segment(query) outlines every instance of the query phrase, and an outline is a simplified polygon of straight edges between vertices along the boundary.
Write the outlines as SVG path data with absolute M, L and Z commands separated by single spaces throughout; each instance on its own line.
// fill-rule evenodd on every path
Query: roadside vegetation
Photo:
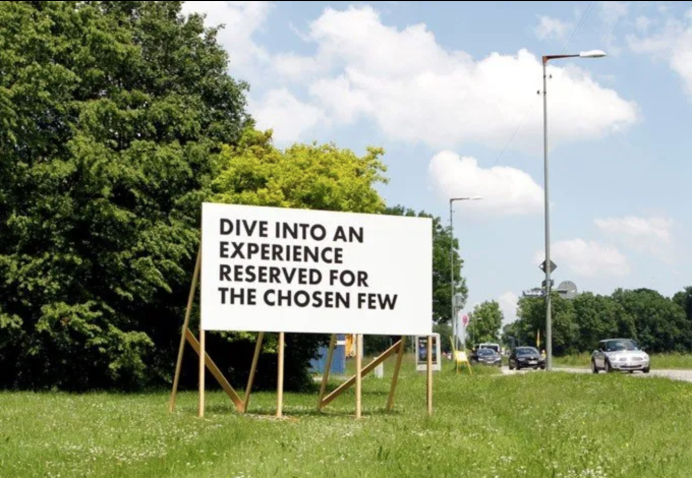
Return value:
M 0 476 L 22 478 L 70 476 L 119 478 L 170 477 L 182 478 L 335 477 L 504 477 L 687 477 L 692 466 L 692 429 L 679 419 L 692 413 L 692 384 L 661 379 L 636 380 L 627 375 L 542 373 L 501 376 L 491 367 L 474 367 L 474 375 L 456 374 L 447 360 L 443 371 L 434 374 L 434 415 L 428 419 L 425 410 L 425 373 L 416 373 L 410 355 L 404 364 L 393 413 L 384 413 L 393 361 L 385 363 L 385 379 L 364 378 L 364 419 L 355 421 L 353 392 L 338 398 L 321 414 L 315 413 L 316 394 L 287 393 L 285 397 L 286 420 L 274 419 L 275 393 L 267 392 L 253 394 L 250 415 L 237 415 L 222 391 L 208 392 L 206 419 L 196 418 L 197 393 L 181 392 L 176 413 L 167 412 L 168 392 L 134 394 L 0 393 Z

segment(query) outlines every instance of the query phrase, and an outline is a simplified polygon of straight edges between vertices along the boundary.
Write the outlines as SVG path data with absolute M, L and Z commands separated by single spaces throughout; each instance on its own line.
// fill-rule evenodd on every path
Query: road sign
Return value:
M 465 325 L 463 326 L 467 326 L 469 322 L 469 318 L 467 314 L 464 314 L 462 318 L 462 323 Z
M 552 273 L 557 267 L 557 266 L 551 259 L 550 264 L 550 273 Z M 540 269 L 545 272 L 546 262 L 547 261 L 542 261 L 544 262 L 539 265 Z

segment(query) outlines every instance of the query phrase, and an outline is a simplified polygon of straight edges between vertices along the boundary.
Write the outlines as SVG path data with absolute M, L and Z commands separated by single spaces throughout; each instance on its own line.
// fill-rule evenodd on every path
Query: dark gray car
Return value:
M 472 357 L 472 360 L 480 364 L 496 366 L 500 367 L 502 363 L 502 357 L 495 350 L 488 348 L 477 349 Z
M 521 346 L 523 347 L 516 347 L 509 356 L 509 366 L 510 370 L 516 369 L 519 370 L 523 368 L 532 368 L 536 369 L 538 368 L 545 369 L 545 359 L 535 347 Z

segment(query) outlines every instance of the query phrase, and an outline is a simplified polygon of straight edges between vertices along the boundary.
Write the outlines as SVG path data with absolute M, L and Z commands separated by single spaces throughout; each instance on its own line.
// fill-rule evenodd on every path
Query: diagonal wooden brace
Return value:
M 367 366 L 363 367 L 361 374 L 362 376 L 367 374 L 374 370 L 379 364 L 383 362 L 392 355 L 400 350 L 400 347 L 404 346 L 403 340 L 400 340 L 393 345 L 379 356 L 372 360 Z M 319 408 L 324 407 L 355 384 L 356 380 L 356 376 L 351 377 L 323 399 L 320 404 Z
M 244 404 L 240 397 L 227 380 L 223 374 L 206 352 L 205 353 L 205 364 L 207 369 L 209 370 L 220 385 L 233 402 L 237 410 L 240 412 L 244 412 Z M 194 335 L 189 329 L 185 329 L 185 337 L 188 343 L 189 343 L 198 355 L 200 351 L 200 343 Z

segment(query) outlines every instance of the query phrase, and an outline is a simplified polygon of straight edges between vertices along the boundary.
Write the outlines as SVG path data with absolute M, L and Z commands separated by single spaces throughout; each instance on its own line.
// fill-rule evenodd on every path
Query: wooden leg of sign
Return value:
M 201 419 L 204 415 L 204 407 L 205 378 L 205 332 L 200 326 L 200 337 L 199 341 L 200 345 L 199 362 L 199 406 L 198 415 Z
M 264 332 L 259 332 L 257 340 L 255 350 L 253 357 L 251 368 L 245 393 L 245 397 L 242 410 L 243 414 L 247 412 L 249 402 L 255 374 L 259 357 L 261 350 L 263 339 Z
M 433 343 L 433 337 L 428 335 L 427 344 L 427 412 L 430 417 L 432 414 L 432 386 L 433 374 L 432 365 Z
M 283 390 L 284 368 L 284 357 L 285 333 L 281 331 L 279 335 L 278 356 L 278 372 L 277 395 L 277 409 L 276 416 L 280 418 L 283 416 L 282 410 L 283 404 Z
M 363 338 L 362 334 L 357 334 L 356 359 L 356 418 L 360 419 L 362 415 L 362 364 L 363 342 Z
M 394 344 L 388 349 L 362 369 L 362 376 L 366 375 L 376 368 L 379 364 L 385 361 L 389 357 L 398 351 L 398 344 Z M 322 402 L 322 407 L 324 407 L 355 384 L 356 380 L 356 374 L 340 385 L 333 391 L 326 396 Z
M 327 384 L 329 377 L 333 356 L 333 354 L 336 342 L 336 334 L 332 334 L 330 341 L 329 347 L 321 384 L 320 389 L 318 403 L 317 407 L 317 411 L 320 411 L 322 407 L 322 402 L 326 389 Z
M 387 406 L 387 410 L 391 410 L 393 407 L 395 390 L 397 385 L 399 373 L 403 358 L 405 349 L 405 336 L 402 336 L 399 342 L 396 365 L 394 369 L 393 374 Z
M 201 263 L 201 247 L 200 245 L 198 252 L 191 286 L 188 299 L 185 317 L 180 340 L 179 350 L 174 377 L 173 386 L 169 406 L 169 411 L 173 412 L 175 408 L 176 398 L 179 382 L 186 338 L 186 334 L 185 333 L 189 326 L 189 321 L 193 302 L 200 271 Z
M 200 343 L 191 331 L 188 328 L 185 332 L 185 336 L 188 342 L 192 347 L 195 352 L 205 357 L 205 363 L 210 372 L 220 385 L 222 388 L 232 401 L 239 412 L 242 412 L 243 408 L 243 402 L 217 366 L 206 352 L 203 354 L 200 353 Z

